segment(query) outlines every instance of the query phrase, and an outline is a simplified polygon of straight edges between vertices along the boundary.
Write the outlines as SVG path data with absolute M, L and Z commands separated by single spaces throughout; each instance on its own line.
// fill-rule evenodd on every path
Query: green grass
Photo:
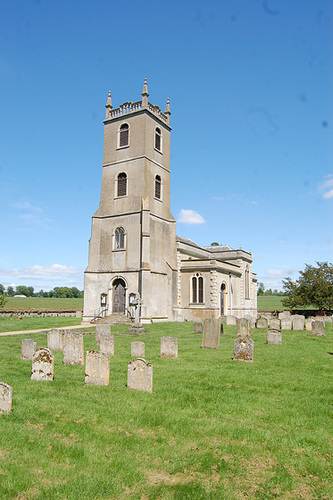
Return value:
M 253 499 L 298 498 L 327 500 L 333 497 L 331 469 L 332 419 L 329 392 L 333 346 L 332 324 L 326 324 L 326 338 L 313 338 L 309 332 L 283 332 L 282 346 L 266 345 L 265 330 L 253 330 L 254 348 L 254 363 L 232 362 L 235 327 L 225 327 L 226 333 L 221 337 L 220 350 L 201 350 L 201 335 L 194 335 L 192 323 L 165 323 L 147 326 L 148 333 L 141 336 L 115 335 L 115 356 L 111 358 L 110 383 L 107 387 L 84 386 L 84 366 L 63 366 L 61 353 L 55 352 L 55 378 L 53 382 L 30 382 L 31 363 L 20 359 L 22 336 L 0 337 L 0 379 L 13 387 L 13 413 L 0 417 L 0 489 L 2 498 L 46 500 L 51 499 Z M 130 342 L 141 339 L 146 345 L 146 359 L 154 365 L 153 394 L 132 391 L 126 388 L 127 364 L 130 359 Z M 177 336 L 179 340 L 179 358 L 175 360 L 161 359 L 159 355 L 160 338 L 165 335 Z M 85 350 L 94 349 L 94 335 L 84 335 Z M 46 335 L 32 334 L 38 346 L 45 346 Z
M 8 297 L 5 305 L 3 309 L 25 309 L 29 308 L 34 309 L 38 309 L 42 308 L 49 309 L 59 309 L 82 310 L 83 308 L 83 298 L 46 298 L 42 297 L 40 298 L 34 297 L 18 298 Z
M 72 326 L 81 324 L 82 320 L 74 317 L 38 317 L 34 318 L 24 317 L 20 320 L 19 317 L 9 317 L 11 318 L 2 317 L 0 320 L 0 333 L 13 331 L 28 330 L 32 330 L 52 328 L 60 328 L 66 326 Z
M 257 306 L 258 310 L 268 310 L 266 311 L 273 310 L 282 310 L 286 309 L 282 304 L 283 296 L 258 296 L 257 299 Z

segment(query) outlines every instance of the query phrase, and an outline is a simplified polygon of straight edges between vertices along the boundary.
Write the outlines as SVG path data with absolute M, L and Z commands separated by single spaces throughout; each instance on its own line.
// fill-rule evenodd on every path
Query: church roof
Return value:
M 178 242 L 193 246 L 199 249 L 203 249 L 203 247 L 202 247 L 191 240 L 187 238 L 176 235 L 176 242 Z

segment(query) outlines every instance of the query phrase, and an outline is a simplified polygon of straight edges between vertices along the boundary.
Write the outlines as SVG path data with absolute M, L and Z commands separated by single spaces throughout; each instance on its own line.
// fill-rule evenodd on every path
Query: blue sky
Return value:
M 281 289 L 281 280 L 288 275 L 295 280 L 305 264 L 333 260 L 333 98 L 333 2 L 329 0 L 182 0 L 128 0 L 124 2 L 109 0 L 1 0 L 0 5 L 0 81 L 1 99 L 0 128 L 0 282 L 6 286 L 22 284 L 45 290 L 61 285 L 83 287 L 83 273 L 87 263 L 92 214 L 98 209 L 102 168 L 104 104 L 111 89 L 114 108 L 126 101 L 140 100 L 144 79 L 148 79 L 149 101 L 165 110 L 166 98 L 170 98 L 172 135 L 171 170 L 172 188 L 171 201 L 172 213 L 178 221 L 177 233 L 205 246 L 214 241 L 253 251 L 254 270 L 266 287 Z

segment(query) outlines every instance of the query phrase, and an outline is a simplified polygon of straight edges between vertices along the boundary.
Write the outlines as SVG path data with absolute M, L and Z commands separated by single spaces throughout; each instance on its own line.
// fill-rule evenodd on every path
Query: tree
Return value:
M 294 282 L 289 277 L 285 280 L 283 280 L 283 287 L 287 297 L 282 300 L 283 306 L 293 309 L 302 308 L 310 305 L 317 307 L 320 311 L 333 309 L 333 264 L 326 262 L 316 262 L 317 267 L 308 265 L 306 263 L 304 271 L 300 271 L 300 278 Z
M 0 295 L 0 308 L 4 307 L 4 306 L 7 301 L 7 295 L 4 293 Z
M 259 296 L 263 296 L 265 292 L 265 288 L 264 283 L 260 282 L 259 281 L 258 286 L 257 295 Z
M 13 288 L 12 286 L 8 286 L 7 289 L 7 295 L 12 297 L 12 295 L 13 297 L 15 293 Z
M 0 295 L 4 294 L 5 293 L 5 289 L 4 285 L 0 284 Z

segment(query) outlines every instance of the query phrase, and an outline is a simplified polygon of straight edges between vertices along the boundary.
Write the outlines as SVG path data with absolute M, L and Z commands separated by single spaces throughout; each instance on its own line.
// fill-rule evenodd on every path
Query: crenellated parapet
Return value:
M 105 122 L 114 119 L 131 114 L 139 112 L 146 109 L 152 114 L 156 117 L 162 122 L 169 125 L 171 112 L 170 111 L 170 104 L 168 98 L 164 114 L 159 107 L 159 106 L 151 104 L 148 100 L 149 95 L 147 85 L 147 81 L 145 78 L 144 86 L 142 94 L 142 101 L 133 102 L 129 101 L 122 104 L 117 108 L 113 109 L 112 105 L 111 96 L 111 91 L 109 93 L 106 105 L 106 111 Z

